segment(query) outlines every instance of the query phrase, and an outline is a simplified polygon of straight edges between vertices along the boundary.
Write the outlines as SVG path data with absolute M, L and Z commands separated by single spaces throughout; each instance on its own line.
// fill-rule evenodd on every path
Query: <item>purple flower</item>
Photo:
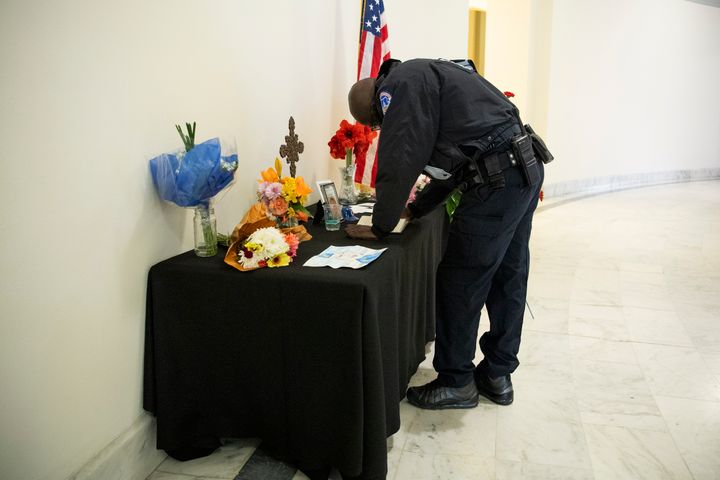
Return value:
M 269 183 L 270 182 L 260 182 L 258 185 L 258 190 L 257 188 L 258 193 L 261 197 L 264 196 L 265 189 L 268 187 Z
M 281 196 L 282 192 L 282 186 L 279 182 L 268 183 L 267 185 L 262 193 L 263 193 L 263 196 L 269 200 L 273 200 Z

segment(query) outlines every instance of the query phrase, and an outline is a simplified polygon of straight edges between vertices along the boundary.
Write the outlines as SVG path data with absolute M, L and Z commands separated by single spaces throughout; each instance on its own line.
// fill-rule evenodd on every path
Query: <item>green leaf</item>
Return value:
M 185 125 L 188 133 L 189 134 L 185 135 L 182 129 L 179 125 L 176 125 L 176 128 L 182 140 L 185 147 L 186 152 L 190 151 L 195 145 L 194 141 L 195 135 L 195 121 L 192 125 L 186 122 Z
M 459 204 L 461 199 L 462 193 L 459 189 L 455 189 L 449 196 L 446 201 L 445 205 L 446 211 L 451 222 L 453 219 L 453 215 Z
M 217 235 L 217 241 L 218 245 L 229 246 L 229 236 L 218 232 Z
M 290 206 L 297 212 L 302 212 L 306 214 L 310 217 L 314 217 L 313 216 L 305 207 L 305 206 L 299 203 L 297 203 Z

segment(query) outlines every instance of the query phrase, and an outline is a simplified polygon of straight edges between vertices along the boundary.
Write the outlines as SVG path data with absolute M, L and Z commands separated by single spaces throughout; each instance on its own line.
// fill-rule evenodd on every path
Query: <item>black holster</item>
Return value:
M 527 133 L 514 137 L 511 142 L 513 154 L 527 185 L 532 187 L 540 181 L 540 172 L 537 164 L 537 160 L 534 153 L 533 142 L 530 134 Z
M 534 152 L 537 158 L 541 160 L 545 164 L 550 163 L 554 158 L 542 138 L 538 135 L 536 133 L 529 124 L 525 124 L 525 128 L 532 140 L 532 144 Z

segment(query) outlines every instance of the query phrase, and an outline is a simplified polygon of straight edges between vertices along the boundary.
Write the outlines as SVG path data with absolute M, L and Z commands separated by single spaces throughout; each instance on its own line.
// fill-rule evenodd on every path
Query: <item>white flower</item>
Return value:
M 243 250 L 241 248 L 239 252 L 238 262 L 243 266 L 250 269 L 256 268 L 259 266 L 259 262 L 263 259 L 259 255 L 255 254 L 250 258 L 246 257 Z
M 265 260 L 272 258 L 279 254 L 288 252 L 289 248 L 288 244 L 285 242 L 284 235 L 277 229 L 272 227 L 258 229 L 249 236 L 246 242 L 257 244 L 263 246 L 262 250 L 256 252 L 256 256 L 258 256 Z

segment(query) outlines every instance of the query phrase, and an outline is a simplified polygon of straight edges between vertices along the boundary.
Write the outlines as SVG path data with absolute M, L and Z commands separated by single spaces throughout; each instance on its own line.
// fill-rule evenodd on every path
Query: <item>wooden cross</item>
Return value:
M 289 120 L 289 135 L 285 137 L 286 144 L 280 146 L 279 152 L 281 157 L 283 158 L 287 157 L 287 162 L 290 166 L 290 173 L 292 177 L 296 177 L 296 168 L 295 164 L 299 161 L 299 154 L 304 152 L 304 143 L 298 141 L 298 135 L 294 133 L 295 129 L 295 122 L 292 115 Z

